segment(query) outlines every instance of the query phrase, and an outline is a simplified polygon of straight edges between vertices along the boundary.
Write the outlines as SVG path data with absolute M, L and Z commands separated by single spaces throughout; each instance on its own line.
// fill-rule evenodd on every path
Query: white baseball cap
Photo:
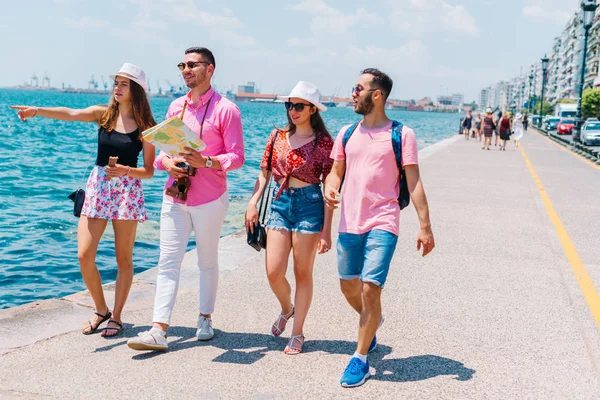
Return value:
M 138 66 L 130 63 L 124 63 L 117 74 L 109 75 L 109 78 L 113 80 L 118 76 L 124 77 L 129 79 L 135 82 L 141 86 L 146 93 L 148 90 L 148 85 L 146 81 L 146 75 L 144 71 Z
M 282 101 L 289 101 L 290 98 L 299 98 L 307 101 L 316 106 L 318 110 L 322 112 L 327 110 L 327 107 L 321 103 L 321 97 L 320 93 L 315 85 L 311 83 L 304 81 L 299 81 L 296 85 L 292 90 L 288 96 L 277 96 L 278 99 Z

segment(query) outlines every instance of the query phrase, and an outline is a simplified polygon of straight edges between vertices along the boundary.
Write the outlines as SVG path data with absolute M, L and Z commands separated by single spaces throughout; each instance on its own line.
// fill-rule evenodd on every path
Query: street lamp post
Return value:
M 529 113 L 533 115 L 532 107 L 531 103 L 532 103 L 533 96 L 532 95 L 532 85 L 534 77 L 533 72 L 533 70 L 531 70 L 529 77 L 529 88 L 528 105 L 528 109 Z
M 595 12 L 597 6 L 595 1 L 587 0 L 581 1 L 582 16 L 582 20 L 584 31 L 584 43 L 579 86 L 577 109 L 572 139 L 576 142 L 580 140 L 581 129 L 583 122 L 581 110 L 583 89 L 584 85 L 585 73 L 586 58 L 589 30 L 593 23 Z
M 538 125 L 539 128 L 543 127 L 542 126 L 542 122 L 544 110 L 543 111 L 544 97 L 544 93 L 546 80 L 546 76 L 549 60 L 546 56 L 546 55 L 541 59 L 542 69 L 542 85 L 541 92 L 540 111 L 540 115 Z

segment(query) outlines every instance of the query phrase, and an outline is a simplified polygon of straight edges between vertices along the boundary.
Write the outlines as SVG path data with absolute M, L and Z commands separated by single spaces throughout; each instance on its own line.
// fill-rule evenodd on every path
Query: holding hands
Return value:
M 324 199 L 326 204 L 328 208 L 332 209 L 336 209 L 339 205 L 340 201 L 340 198 L 339 200 L 340 195 L 339 191 L 331 186 L 326 184 L 325 186 L 324 193 Z

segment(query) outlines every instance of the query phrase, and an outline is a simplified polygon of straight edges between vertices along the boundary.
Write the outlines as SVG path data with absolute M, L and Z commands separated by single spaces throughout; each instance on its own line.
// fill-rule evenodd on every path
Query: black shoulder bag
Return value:
M 277 130 L 271 143 L 270 153 L 268 158 L 267 171 L 268 188 L 265 202 L 265 190 L 262 194 L 259 209 L 259 220 L 255 226 L 253 231 L 247 231 L 247 243 L 258 252 L 262 249 L 266 249 L 267 241 L 267 234 L 264 225 L 271 191 L 272 163 L 273 151 L 278 132 Z
M 69 195 L 68 198 L 72 200 L 74 202 L 74 206 L 73 215 L 77 217 L 80 217 L 85 198 L 85 190 L 80 188 Z M 84 180 L 87 173 L 88 168 L 86 168 L 82 177 L 81 181 L 83 181 Z

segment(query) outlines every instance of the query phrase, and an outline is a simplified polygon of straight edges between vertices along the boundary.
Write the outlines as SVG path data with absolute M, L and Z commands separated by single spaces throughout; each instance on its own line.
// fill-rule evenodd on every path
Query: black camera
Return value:
M 188 164 L 184 162 L 180 162 L 176 164 L 176 167 L 183 169 L 184 169 L 188 176 L 195 176 L 196 170 L 197 169 Z

